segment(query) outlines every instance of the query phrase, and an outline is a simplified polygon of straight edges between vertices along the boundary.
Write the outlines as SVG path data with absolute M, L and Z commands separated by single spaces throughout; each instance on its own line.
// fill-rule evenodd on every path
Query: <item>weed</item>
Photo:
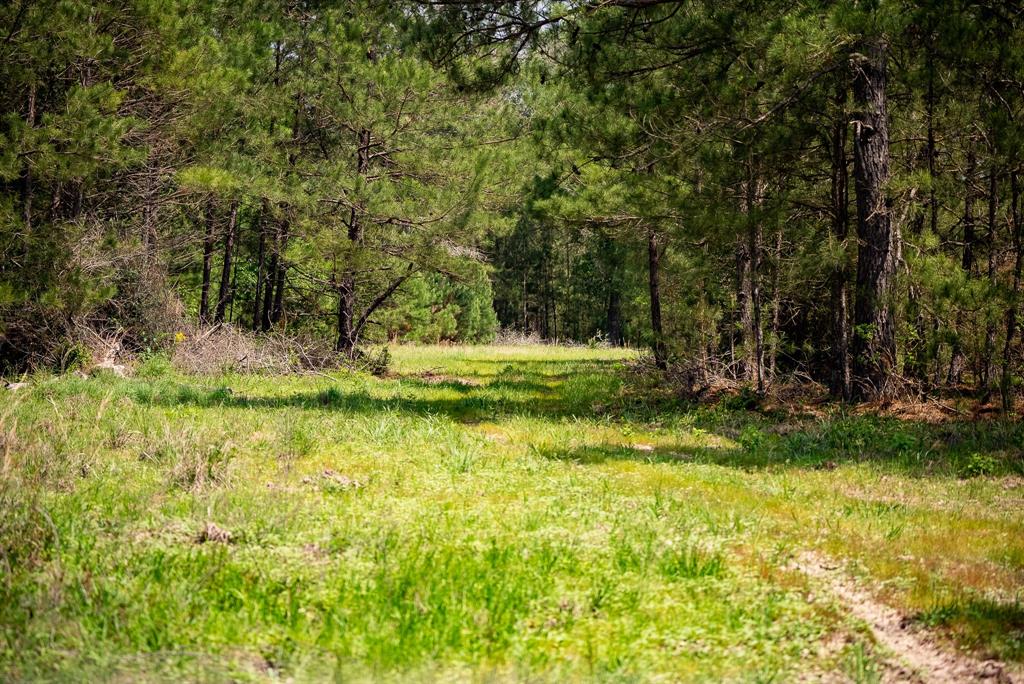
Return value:
M 164 353 L 150 353 L 141 357 L 140 362 L 135 370 L 135 376 L 139 378 L 153 379 L 166 377 L 172 374 L 173 368 L 170 358 Z
M 739 436 L 738 441 L 742 448 L 748 452 L 757 452 L 765 448 L 768 442 L 768 436 L 758 428 L 749 424 L 743 430 Z
M 196 492 L 208 487 L 223 484 L 226 477 L 226 467 L 232 456 L 232 448 L 229 442 L 193 445 L 189 444 L 181 445 L 173 452 L 174 456 L 170 469 L 170 481 L 174 486 L 187 491 Z
M 331 387 L 320 392 L 317 398 L 319 403 L 325 406 L 336 406 L 340 404 L 344 397 L 342 390 L 336 387 Z
M 723 570 L 723 561 L 721 556 L 717 554 L 711 555 L 706 554 L 694 548 L 684 548 L 672 549 L 662 555 L 660 561 L 660 570 L 664 576 L 675 579 L 687 579 L 713 577 L 719 576 Z
M 968 478 L 991 475 L 996 473 L 999 469 L 999 464 L 998 460 L 987 454 L 983 454 L 975 452 L 968 455 L 959 468 L 959 475 L 963 478 Z

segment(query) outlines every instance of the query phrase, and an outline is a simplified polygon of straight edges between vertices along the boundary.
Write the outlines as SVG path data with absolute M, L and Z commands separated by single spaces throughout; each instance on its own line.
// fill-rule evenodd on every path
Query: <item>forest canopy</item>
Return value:
M 33 368 L 65 369 L 85 331 L 118 336 L 125 354 L 158 351 L 211 326 L 229 326 L 255 336 L 302 335 L 349 359 L 377 341 L 487 342 L 502 328 L 549 339 L 646 347 L 657 366 L 739 379 L 758 392 L 783 376 L 820 381 L 843 400 L 954 387 L 1012 406 L 1021 379 L 1021 124 L 1024 95 L 1024 19 L 1020 2 L 911 0 L 774 2 L 643 0 L 473 2 L 454 0 L 264 2 L 260 0 L 163 0 L 153 1 L 16 0 L 0 7 L 0 368 L 9 375 Z

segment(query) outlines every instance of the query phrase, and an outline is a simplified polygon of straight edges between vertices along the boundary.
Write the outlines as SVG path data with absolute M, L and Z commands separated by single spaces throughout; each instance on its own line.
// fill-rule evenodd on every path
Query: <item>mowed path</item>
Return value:
M 623 386 L 631 354 L 616 350 L 550 347 L 397 347 L 390 375 L 184 377 L 151 362 L 132 380 L 62 379 L 40 383 L 3 411 L 5 498 L 13 512 L 0 534 L 11 567 L 0 596 L 4 640 L 0 672 L 20 679 L 276 680 L 676 681 L 908 680 L 953 681 L 942 677 L 1010 679 L 1021 656 L 1024 535 L 1019 477 L 961 479 L 909 468 L 907 459 L 874 458 L 870 424 L 847 419 L 782 425 L 753 413 L 653 405 L 642 385 Z M 972 646 L 976 657 L 953 659 L 956 646 Z M 905 639 L 883 634 L 893 615 Z M 859 451 L 835 446 L 858 439 Z

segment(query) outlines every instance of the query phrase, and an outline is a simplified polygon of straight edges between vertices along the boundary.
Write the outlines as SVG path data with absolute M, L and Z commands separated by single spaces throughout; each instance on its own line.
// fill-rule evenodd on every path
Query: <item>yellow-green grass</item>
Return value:
M 1016 662 L 1024 660 L 1024 481 L 1020 478 L 1022 429 L 1018 423 L 919 425 L 842 414 L 796 422 L 781 416 L 648 400 L 632 386 L 622 350 L 554 347 L 403 347 L 392 348 L 392 372 L 383 379 L 364 374 L 193 377 L 176 374 L 159 358 L 142 365 L 136 378 L 34 378 L 32 388 L 3 396 L 0 505 L 0 678 L 33 680 L 319 680 L 638 681 L 784 681 L 829 670 L 870 681 L 884 656 L 840 606 L 788 566 L 794 554 L 811 549 L 838 559 L 878 596 L 957 645 Z M 230 541 L 201 540 L 209 522 L 230 534 Z

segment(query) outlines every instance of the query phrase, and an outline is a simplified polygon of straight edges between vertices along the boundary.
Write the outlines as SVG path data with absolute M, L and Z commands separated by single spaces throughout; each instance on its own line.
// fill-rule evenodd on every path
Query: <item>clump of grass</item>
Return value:
M 307 457 L 315 450 L 317 443 L 317 439 L 314 433 L 305 424 L 297 423 L 290 427 L 287 433 L 286 442 L 286 449 L 282 459 L 286 464 L 290 464 L 300 459 Z
M 171 460 L 169 478 L 172 485 L 185 491 L 197 492 L 206 488 L 225 484 L 227 479 L 227 466 L 233 455 L 233 448 L 229 441 L 202 444 L 193 444 L 185 443 L 166 447 L 165 457 L 169 455 Z
M 319 403 L 325 406 L 335 406 L 340 405 L 344 398 L 344 394 L 341 389 L 334 387 L 330 387 L 320 392 L 317 397 Z
M 7 588 L 14 577 L 30 572 L 39 566 L 59 542 L 57 531 L 45 507 L 38 490 L 13 479 L 0 479 L 0 510 L 5 511 L 0 518 L 0 565 L 3 569 Z M 3 592 L 0 588 L 0 598 Z
M 872 655 L 862 642 L 858 641 L 844 649 L 841 665 L 842 671 L 856 684 L 879 684 L 882 680 L 882 675 Z
M 724 570 L 724 562 L 720 554 L 707 554 L 696 548 L 684 546 L 677 548 L 673 548 L 663 554 L 660 559 L 659 566 L 661 573 L 667 577 L 674 579 L 688 579 L 717 577 L 721 575 Z
M 963 642 L 976 647 L 983 645 L 991 648 L 995 646 L 1004 657 L 1013 660 L 1024 660 L 1024 603 L 1019 599 L 1007 601 L 998 601 L 962 593 L 951 598 L 938 599 L 928 608 L 918 613 L 914 618 L 921 624 L 932 628 L 941 627 L 958 635 Z
M 467 440 L 455 440 L 441 445 L 442 458 L 441 462 L 446 470 L 454 475 L 468 474 L 476 468 L 481 460 L 479 445 Z

